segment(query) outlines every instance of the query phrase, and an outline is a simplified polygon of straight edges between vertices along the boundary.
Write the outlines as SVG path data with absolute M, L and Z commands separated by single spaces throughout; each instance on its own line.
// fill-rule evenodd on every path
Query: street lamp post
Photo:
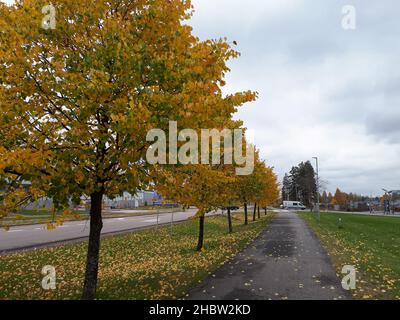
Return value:
M 319 168 L 318 157 L 314 157 L 312 158 L 316 160 L 316 168 L 317 182 L 316 180 L 317 188 L 317 208 L 318 220 L 320 223 L 320 207 L 319 190 Z

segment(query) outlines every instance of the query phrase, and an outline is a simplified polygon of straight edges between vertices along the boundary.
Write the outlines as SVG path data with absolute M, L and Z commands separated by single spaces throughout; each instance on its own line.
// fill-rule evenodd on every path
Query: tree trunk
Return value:
M 101 231 L 103 226 L 102 217 L 102 204 L 103 192 L 97 192 L 91 195 L 90 223 L 90 230 L 86 266 L 86 270 L 83 290 L 82 299 L 85 300 L 91 300 L 95 299 L 96 293 L 98 274 L 99 257 L 100 245 L 100 239 Z
M 232 219 L 231 212 L 231 208 L 228 208 L 227 214 L 228 218 L 229 233 L 232 233 L 233 232 Z
M 254 204 L 253 217 L 253 222 L 257 221 L 256 220 L 256 215 L 257 207 L 257 203 Z
M 265 211 L 265 215 L 267 215 L 267 207 L 264 208 Z
M 248 225 L 248 210 L 247 203 L 244 203 L 244 207 L 245 219 L 245 225 Z
M 258 207 L 258 219 L 261 219 L 260 206 L 259 204 Z
M 204 230 L 205 216 L 203 215 L 202 214 L 199 218 L 199 235 L 198 240 L 197 251 L 202 251 L 204 242 Z

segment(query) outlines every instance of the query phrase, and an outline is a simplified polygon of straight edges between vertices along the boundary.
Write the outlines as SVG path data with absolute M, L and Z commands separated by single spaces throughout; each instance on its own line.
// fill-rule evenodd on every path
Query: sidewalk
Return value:
M 341 287 L 341 282 L 335 272 L 328 255 L 320 245 L 319 241 L 309 229 L 303 220 L 294 212 L 290 213 L 281 211 L 269 227 L 253 244 L 227 264 L 223 266 L 201 284 L 188 293 L 187 299 L 192 300 L 305 300 L 318 300 L 351 299 L 351 295 Z

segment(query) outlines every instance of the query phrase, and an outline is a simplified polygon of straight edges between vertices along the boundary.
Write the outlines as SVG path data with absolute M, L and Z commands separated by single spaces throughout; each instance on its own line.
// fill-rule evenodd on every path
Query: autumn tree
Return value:
M 163 174 L 164 178 L 160 180 L 156 187 L 161 194 L 182 204 L 190 206 L 195 206 L 198 210 L 196 216 L 199 221 L 199 226 L 198 241 L 196 251 L 202 251 L 204 244 L 204 234 L 206 214 L 221 207 L 226 197 L 223 190 L 227 190 L 227 185 L 234 181 L 224 171 L 209 165 L 189 165 L 185 166 L 175 167 L 172 169 L 164 170 Z M 159 178 L 162 173 L 158 172 L 157 175 Z
M 228 175 L 229 181 L 221 186 L 220 192 L 222 207 L 226 209 L 227 213 L 228 229 L 229 233 L 233 233 L 232 211 L 232 207 L 238 204 L 240 204 L 240 200 L 237 198 L 237 194 L 235 192 L 235 185 L 237 180 L 237 176 L 228 173 Z
M 278 178 L 271 167 L 265 167 L 264 172 L 263 184 L 262 195 L 259 205 L 264 208 L 265 212 L 266 215 L 267 213 L 267 207 L 272 205 L 276 203 L 278 201 L 279 197 L 279 189 Z
M 228 179 L 228 183 L 221 184 L 220 189 L 220 201 L 223 208 L 226 208 L 227 212 L 228 225 L 228 229 L 229 233 L 233 232 L 232 212 L 231 211 L 232 206 L 239 205 L 241 204 L 241 196 L 237 192 L 237 184 L 245 180 L 245 176 L 249 177 L 254 175 L 254 170 L 257 154 L 254 146 L 246 141 L 245 134 L 245 130 L 243 130 L 244 135 L 242 141 L 242 152 L 248 156 L 251 156 L 246 160 L 250 161 L 250 171 L 245 174 L 237 174 L 236 170 L 239 166 L 235 161 L 230 165 L 224 164 L 220 170 L 224 171 Z M 225 152 L 237 152 L 237 150 L 231 150 L 224 148 Z M 245 221 L 247 224 L 247 205 L 245 209 L 246 213 L 246 217 Z
M 265 214 L 267 211 L 267 206 L 271 205 L 277 201 L 279 197 L 279 186 L 277 181 L 277 177 L 273 171 L 273 168 L 267 166 L 265 161 L 258 160 L 255 167 L 254 174 L 255 184 L 257 185 L 257 189 L 253 196 L 253 200 L 255 204 L 253 215 L 253 221 L 255 221 L 256 215 L 260 218 L 261 214 L 260 212 L 261 208 L 265 208 Z
M 193 14 L 189 0 L 101 0 L 85 3 L 75 0 L 52 0 L 55 11 L 55 28 L 44 27 L 42 9 L 49 1 L 35 0 L 19 0 L 12 6 L 0 5 L 0 89 L 2 98 L 0 102 L 0 172 L 2 215 L 33 199 L 45 196 L 52 198 L 57 208 L 66 208 L 71 200 L 78 202 L 83 195 L 90 196 L 90 230 L 83 295 L 83 299 L 94 299 L 96 292 L 99 262 L 100 238 L 102 227 L 102 200 L 104 196 L 115 197 L 125 190 L 134 194 L 149 182 L 149 165 L 146 160 L 146 151 L 149 145 L 145 135 L 152 127 L 167 130 L 169 120 L 180 121 L 182 126 L 198 128 L 210 119 L 229 118 L 236 111 L 236 107 L 255 98 L 253 93 L 239 93 L 223 97 L 221 90 L 228 67 L 226 61 L 239 55 L 225 40 L 201 41 L 192 35 L 190 27 L 184 23 Z M 31 181 L 28 188 L 22 188 L 22 181 Z
M 252 202 L 256 201 L 260 194 L 261 186 L 260 173 L 259 175 L 260 170 L 259 169 L 261 164 L 258 151 L 256 150 L 254 160 L 254 172 L 249 175 L 245 175 L 237 177 L 234 190 L 235 196 L 244 206 L 245 224 L 246 226 L 249 220 L 248 215 L 248 207 Z
M 230 205 L 243 201 L 243 190 L 245 195 L 249 189 L 252 193 L 246 198 L 254 203 L 253 216 L 253 220 L 256 221 L 256 214 L 260 219 L 261 215 L 260 209 L 264 208 L 266 213 L 267 206 L 276 203 L 279 198 L 279 185 L 277 179 L 278 179 L 272 168 L 266 165 L 265 161 L 260 160 L 259 151 L 255 150 L 254 167 L 252 174 L 244 177 L 236 177 L 234 185 L 231 183 L 226 186 L 229 188 L 225 195 L 227 197 L 226 202 Z M 230 221 L 230 213 L 228 209 L 228 221 Z M 239 184 L 243 182 L 243 186 Z M 244 213 L 247 217 L 247 212 Z
M 330 192 L 329 191 L 327 198 L 327 203 L 330 204 L 332 203 L 333 197 L 332 193 Z
M 334 203 L 341 206 L 342 207 L 346 206 L 347 202 L 347 194 L 343 192 L 338 188 L 337 187 L 334 197 Z
M 205 135 L 200 132 L 187 135 L 188 141 L 184 140 L 179 146 L 187 151 L 185 165 L 178 163 L 174 165 L 158 165 L 153 167 L 152 172 L 157 181 L 156 188 L 163 196 L 185 205 L 191 205 L 196 207 L 198 211 L 196 216 L 199 220 L 199 231 L 197 251 L 202 251 L 204 244 L 204 234 L 206 214 L 211 211 L 228 206 L 237 200 L 236 194 L 232 191 L 240 175 L 240 166 L 237 162 L 236 152 L 235 148 L 250 155 L 249 161 L 253 162 L 252 146 L 247 144 L 245 138 L 245 130 L 240 129 L 241 121 L 233 121 L 230 117 L 224 118 L 209 118 L 207 125 L 215 125 L 214 134 Z M 190 136 L 202 137 L 200 151 L 198 143 L 192 150 L 184 148 L 186 144 L 191 144 Z M 235 129 L 241 130 L 237 142 L 232 134 Z M 228 216 L 229 231 L 232 232 L 232 223 L 229 209 Z M 199 152 L 206 161 L 198 162 Z M 249 168 L 252 172 L 252 162 Z M 203 153 L 204 150 L 211 151 Z M 249 171 L 247 175 L 253 173 Z

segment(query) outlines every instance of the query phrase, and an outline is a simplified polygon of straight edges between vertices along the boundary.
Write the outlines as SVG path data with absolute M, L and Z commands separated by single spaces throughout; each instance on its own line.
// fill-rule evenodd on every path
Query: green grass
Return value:
M 1 219 L 0 220 L 0 228 L 10 226 L 16 225 L 37 224 L 53 222 L 58 220 L 62 217 L 64 221 L 79 220 L 87 220 L 89 217 L 88 213 L 75 211 L 73 213 L 78 217 L 70 216 L 63 216 L 61 212 L 57 213 L 54 215 L 52 211 L 39 209 L 41 210 L 22 210 L 18 212 L 9 214 L 9 215 Z
M 340 274 L 343 266 L 348 265 L 354 265 L 357 269 L 357 288 L 353 293 L 354 298 L 359 299 L 400 299 L 400 218 L 358 215 L 341 213 L 322 213 L 320 224 L 313 213 L 302 213 L 301 215 L 304 219 L 314 230 L 326 248 L 333 260 L 339 274 Z
M 142 231 L 119 236 L 107 237 L 102 240 L 98 293 L 98 299 L 173 299 L 184 297 L 188 289 L 194 286 L 252 242 L 266 226 L 273 216 L 269 215 L 245 227 L 238 215 L 234 221 L 234 234 L 228 234 L 226 217 L 212 217 L 206 219 L 205 250 L 200 253 L 195 252 L 198 230 L 198 220 L 191 220 L 174 226 L 171 233 L 170 227 Z M 87 244 L 83 244 L 69 245 L 10 255 L 0 256 L 0 299 L 80 299 L 84 273 Z M 57 289 L 53 291 L 46 291 L 41 288 L 42 275 L 40 270 L 47 265 L 55 266 L 57 274 Z

